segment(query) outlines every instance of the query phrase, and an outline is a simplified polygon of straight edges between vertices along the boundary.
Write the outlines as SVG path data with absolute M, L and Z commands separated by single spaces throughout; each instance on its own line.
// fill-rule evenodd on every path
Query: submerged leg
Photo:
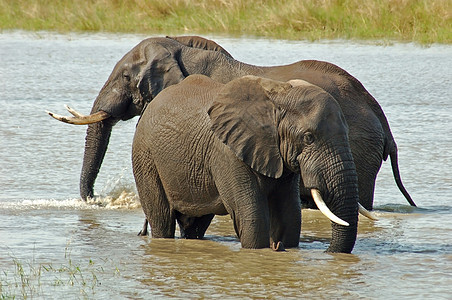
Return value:
M 280 181 L 276 190 L 269 196 L 270 220 L 270 233 L 271 243 L 275 250 L 280 249 L 284 249 L 284 247 L 298 247 L 300 238 L 301 224 L 301 208 L 299 198 L 298 185 L 299 179 L 298 175 L 288 176 L 285 180 Z M 283 245 L 278 246 L 281 241 Z
M 174 211 L 171 208 L 167 198 L 157 170 L 151 157 L 139 154 L 133 155 L 133 166 L 134 174 L 141 205 L 146 217 L 145 226 L 148 221 L 151 229 L 151 234 L 153 238 L 174 238 L 176 220 Z M 142 235 L 147 232 L 147 228 L 143 227 L 141 234 Z
M 148 220 L 145 218 L 144 224 L 141 231 L 138 234 L 138 236 L 147 236 L 149 235 L 148 230 Z
M 199 217 L 189 217 L 181 213 L 176 211 L 176 219 L 179 225 L 180 230 L 182 238 L 191 239 L 201 239 L 204 237 L 205 233 L 213 218 L 215 214 L 210 214 Z

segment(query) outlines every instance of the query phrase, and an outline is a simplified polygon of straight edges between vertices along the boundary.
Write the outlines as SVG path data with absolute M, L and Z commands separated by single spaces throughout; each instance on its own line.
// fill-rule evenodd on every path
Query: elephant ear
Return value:
M 177 61 L 177 60 L 171 52 L 163 46 L 155 43 L 153 43 L 144 47 L 142 55 L 145 57 L 138 78 L 138 82 L 137 86 L 144 99 L 150 99 L 155 98 L 160 91 L 167 87 L 181 82 L 185 77 Z
M 283 160 L 279 150 L 279 141 L 277 127 L 280 114 L 279 110 L 269 98 L 269 94 L 276 92 L 280 89 L 282 84 L 271 80 L 266 80 L 252 76 L 247 76 L 234 80 L 224 86 L 207 112 L 211 120 L 211 129 L 217 137 L 233 151 L 237 157 L 257 172 L 269 177 L 278 178 L 283 174 Z

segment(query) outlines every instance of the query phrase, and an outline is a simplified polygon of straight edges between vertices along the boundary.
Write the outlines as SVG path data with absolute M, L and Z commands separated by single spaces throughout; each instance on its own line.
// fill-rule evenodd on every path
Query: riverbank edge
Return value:
M 206 0 L 160 1 L 156 0 L 142 1 L 137 0 L 127 1 L 79 1 L 67 0 L 53 1 L 25 0 L 0 0 L 0 30 L 55 31 L 60 33 L 75 32 L 103 32 L 160 35 L 208 35 L 213 34 L 234 37 L 251 37 L 272 39 L 317 41 L 322 40 L 342 40 L 415 42 L 422 45 L 437 44 L 452 44 L 452 19 L 449 13 L 452 9 L 452 2 L 445 0 L 423 0 L 415 1 L 369 0 L 364 7 L 359 0 L 326 1 L 304 0 L 284 0 L 280 1 L 264 0 L 238 0 L 222 1 Z
M 399 45 L 412 45 L 419 48 L 442 47 L 447 47 L 452 45 L 450 44 L 435 43 L 425 44 L 421 44 L 416 42 L 410 41 L 383 39 L 326 39 L 310 40 L 306 39 L 294 40 L 278 38 L 256 36 L 252 35 L 240 35 L 234 36 L 221 33 L 207 33 L 203 34 L 194 32 L 190 33 L 173 34 L 153 33 L 148 34 L 144 33 L 117 32 L 99 31 L 94 32 L 88 31 L 70 31 L 66 32 L 42 30 L 34 30 L 13 29 L 1 30 L 0 28 L 0 41 L 3 36 L 30 37 L 34 39 L 63 39 L 70 40 L 79 38 L 85 36 L 95 36 L 104 39 L 112 39 L 134 37 L 143 39 L 155 37 L 176 36 L 199 36 L 221 43 L 217 40 L 240 39 L 278 41 L 296 42 L 307 43 L 330 44 L 342 44 L 346 43 L 358 45 L 364 45 L 388 47 Z

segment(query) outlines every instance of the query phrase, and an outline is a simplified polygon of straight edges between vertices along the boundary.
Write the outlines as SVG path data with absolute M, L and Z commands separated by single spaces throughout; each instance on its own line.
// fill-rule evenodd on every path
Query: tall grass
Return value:
M 334 38 L 357 39 L 383 39 L 407 41 L 413 41 L 421 43 L 452 43 L 452 23 L 451 19 L 452 1 L 448 0 L 267 0 L 90 0 L 83 1 L 68 0 L 0 0 L 0 29 L 48 30 L 65 32 L 70 31 L 97 31 L 174 34 L 210 33 L 234 35 L 249 35 L 291 39 L 329 39 Z

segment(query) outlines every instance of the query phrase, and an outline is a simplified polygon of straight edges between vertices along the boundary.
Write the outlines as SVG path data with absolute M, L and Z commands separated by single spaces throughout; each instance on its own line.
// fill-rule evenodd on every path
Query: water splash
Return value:
M 141 207 L 138 196 L 136 190 L 134 182 L 130 182 L 130 173 L 131 171 L 129 167 L 125 167 L 127 168 L 123 168 L 120 174 L 116 174 L 108 179 L 103 187 L 100 192 L 100 195 L 88 200 L 88 203 L 102 207 L 106 208 L 117 209 L 115 208 L 122 209 L 122 208 L 129 209 L 135 209 Z
M 73 198 L 61 200 L 57 199 L 25 199 L 17 201 L 0 201 L 0 208 L 17 210 L 36 209 L 75 209 L 79 210 L 88 209 L 137 209 L 141 207 L 138 195 L 131 187 L 125 186 L 119 186 L 106 195 L 96 196 L 87 200 L 86 202 L 79 198 Z
M 110 209 L 136 209 L 141 207 L 138 195 L 134 191 L 126 190 L 119 190 L 119 189 L 114 192 L 106 196 L 97 197 L 90 199 L 88 199 L 87 203 L 93 205 Z
M 19 201 L 5 201 L 0 202 L 0 208 L 7 209 L 15 209 L 19 210 L 28 209 L 44 209 L 48 208 L 65 209 L 80 209 L 89 208 L 90 206 L 85 202 L 80 199 L 73 198 L 71 199 L 62 200 L 52 199 L 27 199 Z

